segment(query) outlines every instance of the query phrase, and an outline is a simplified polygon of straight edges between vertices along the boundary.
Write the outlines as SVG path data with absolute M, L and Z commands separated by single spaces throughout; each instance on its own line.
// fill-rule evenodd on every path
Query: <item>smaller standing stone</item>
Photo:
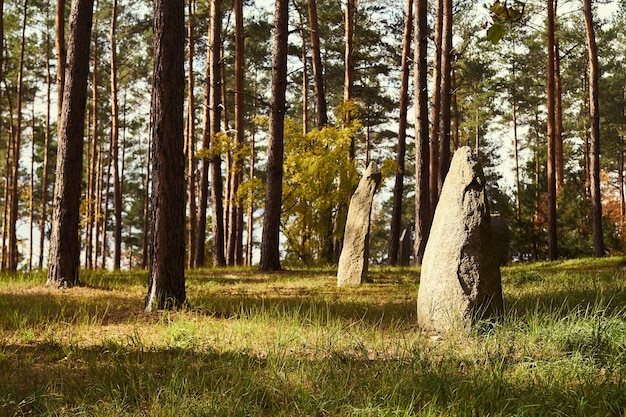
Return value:
M 344 235 L 343 247 L 339 260 L 337 279 L 337 286 L 352 286 L 359 285 L 367 279 L 369 248 L 370 218 L 373 198 L 382 178 L 382 174 L 375 162 L 371 162 L 363 175 L 354 194 L 351 199 L 348 211 Z

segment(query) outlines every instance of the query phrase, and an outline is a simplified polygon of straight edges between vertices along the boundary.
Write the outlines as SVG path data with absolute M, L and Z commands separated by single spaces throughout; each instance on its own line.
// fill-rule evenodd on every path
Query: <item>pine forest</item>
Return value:
M 626 134 L 626 7 L 623 2 L 559 1 L 369 1 L 309 1 L 179 0 L 160 22 L 153 1 L 135 0 L 81 2 L 85 11 L 63 0 L 1 0 L 0 124 L 0 196 L 2 215 L 2 269 L 10 271 L 50 268 L 49 279 L 65 286 L 76 270 L 152 268 L 150 258 L 177 259 L 181 268 L 228 265 L 258 265 L 263 270 L 277 270 L 289 265 L 333 265 L 337 263 L 349 199 L 369 161 L 377 161 L 384 177 L 372 213 L 370 264 L 419 263 L 438 196 L 454 150 L 467 144 L 479 154 L 488 180 L 490 209 L 506 219 L 511 229 L 511 260 L 517 262 L 623 254 L 626 210 L 624 181 Z M 61 183 L 80 193 L 67 224 L 78 221 L 78 229 L 64 229 Z M 162 254 L 179 239 L 160 234 L 171 223 L 182 243 L 175 254 Z M 71 252 L 76 254 L 68 273 L 52 259 Z M 159 220 L 153 211 L 174 203 L 173 215 Z M 412 241 L 410 255 L 401 256 L 401 236 Z M 172 245 L 151 245 L 150 237 L 169 240 Z M 77 248 L 62 246 L 79 233 Z M 71 130 L 79 132 L 78 141 L 69 141 Z M 80 84 L 86 82 L 81 109 Z M 65 101 L 78 98 L 77 107 Z

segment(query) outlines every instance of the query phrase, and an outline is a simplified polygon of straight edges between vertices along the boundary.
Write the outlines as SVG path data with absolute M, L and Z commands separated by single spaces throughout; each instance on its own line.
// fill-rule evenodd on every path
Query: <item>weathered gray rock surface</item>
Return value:
M 348 211 L 345 229 L 343 246 L 339 260 L 337 279 L 337 286 L 345 286 L 358 285 L 367 278 L 369 247 L 370 218 L 373 198 L 382 177 L 380 170 L 375 162 L 371 162 L 363 175 L 356 190 L 351 199 Z
M 485 191 L 485 178 L 476 156 L 469 147 L 462 147 L 456 151 L 446 178 L 435 213 L 423 260 L 417 304 L 418 323 L 421 328 L 428 331 L 446 332 L 468 328 L 475 320 L 497 316 L 503 312 L 503 304 L 500 272 L 493 237 L 488 204 Z

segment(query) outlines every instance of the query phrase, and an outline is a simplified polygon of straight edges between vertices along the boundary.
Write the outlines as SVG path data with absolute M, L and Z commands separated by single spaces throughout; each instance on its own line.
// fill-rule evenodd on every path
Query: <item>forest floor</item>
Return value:
M 147 277 L 145 271 L 117 272 L 82 272 L 80 287 L 59 291 L 45 287 L 45 274 L 0 275 L 0 415 L 95 416 L 332 416 L 626 416 L 626 257 L 514 265 L 502 269 L 506 314 L 501 323 L 479 325 L 470 332 L 443 337 L 418 331 L 415 318 L 419 268 L 370 268 L 372 282 L 356 288 L 336 288 L 335 269 L 293 269 L 270 275 L 251 269 L 201 269 L 186 272 L 189 307 L 174 312 L 142 313 Z

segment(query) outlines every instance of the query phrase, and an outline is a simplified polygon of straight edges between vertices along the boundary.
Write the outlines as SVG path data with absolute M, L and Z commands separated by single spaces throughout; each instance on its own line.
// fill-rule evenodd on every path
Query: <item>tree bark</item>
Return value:
M 205 101 L 203 119 L 203 137 L 202 146 L 205 151 L 211 151 L 211 156 L 203 156 L 200 185 L 199 211 L 197 232 L 196 255 L 196 268 L 205 265 L 206 214 L 208 203 L 209 185 L 209 170 L 212 178 L 211 196 L 212 210 L 212 261 L 214 266 L 222 266 L 226 265 L 224 250 L 224 215 L 222 199 L 223 189 L 221 170 L 221 157 L 219 153 L 213 151 L 213 144 L 216 136 L 220 131 L 222 102 L 221 97 L 221 23 L 222 19 L 221 0 L 211 0 L 211 14 L 208 31 L 209 45 L 207 49 L 207 60 L 205 80 Z
M 317 111 L 317 125 L 320 129 L 328 124 L 327 105 L 325 94 L 323 69 L 321 57 L 320 39 L 319 32 L 319 26 L 317 12 L 316 0 L 308 0 L 308 8 L 310 32 L 313 76 L 314 80 L 315 103 Z
M 143 208 L 143 214 L 144 218 L 143 223 L 142 262 L 141 266 L 143 269 L 147 268 L 149 263 L 149 237 L 151 233 L 150 216 L 150 202 L 151 166 L 152 160 L 151 156 L 152 130 L 152 116 L 148 120 L 146 155 L 145 156 L 145 172 L 143 186 L 144 186 L 143 195 L 144 199 Z M 150 109 L 152 109 L 152 104 L 153 98 L 151 97 Z
M 439 143 L 439 160 L 437 181 L 438 191 L 438 195 L 440 195 L 450 164 L 450 147 L 451 125 L 451 87 L 452 65 L 453 56 L 452 51 L 452 39 L 453 13 L 452 0 L 444 0 L 443 13 L 441 53 L 441 90 L 440 88 L 441 99 Z M 478 152 L 478 146 L 475 151 Z
M 516 85 L 513 86 L 512 101 L 513 132 L 514 161 L 515 173 L 515 198 L 516 218 L 519 222 L 521 219 L 521 210 L 520 177 L 519 154 L 518 124 L 517 108 Z M 515 68 L 513 68 L 513 75 L 515 78 Z
M 415 223 L 414 264 L 421 264 L 432 221 L 431 213 L 429 183 L 429 160 L 430 156 L 429 141 L 428 96 L 428 86 L 427 77 L 428 69 L 427 56 L 428 28 L 427 17 L 428 11 L 427 0 L 415 0 L 414 61 L 415 127 L 416 141 L 415 145 L 416 161 L 416 180 L 415 203 L 416 219 Z
M 345 34 L 345 64 L 344 87 L 344 102 L 348 102 L 353 99 L 354 77 L 355 64 L 354 59 L 354 28 L 356 9 L 356 4 L 355 0 L 345 0 L 345 14 L 344 18 Z
M 437 204 L 439 193 L 438 183 L 439 163 L 439 145 L 440 129 L 441 125 L 440 121 L 441 101 L 441 76 L 442 40 L 444 0 L 436 0 L 436 5 L 434 35 L 434 50 L 433 65 L 432 88 L 432 130 L 430 135 L 429 178 L 430 207 L 434 211 Z
M 541 214 L 541 199 L 539 186 L 541 170 L 540 154 L 541 146 L 541 138 L 538 128 L 535 133 L 535 145 L 534 156 L 535 160 L 534 175 L 534 205 L 533 228 L 533 257 L 535 260 L 539 260 L 539 235 L 542 234 L 545 228 L 542 223 Z M 540 126 L 539 119 L 538 109 L 534 109 L 535 126 Z
M 108 254 L 108 235 L 107 228 L 109 216 L 110 186 L 111 182 L 112 162 L 112 148 L 110 142 L 106 159 L 107 162 L 106 167 L 106 171 L 104 183 L 102 187 L 99 203 L 102 204 L 101 209 L 101 216 L 99 216 L 101 220 L 101 226 L 100 224 L 102 238 L 101 245 L 101 269 L 106 269 L 106 266 Z
M 42 173 L 40 212 L 40 218 L 39 229 L 40 233 L 39 248 L 39 270 L 43 269 L 44 251 L 46 233 L 48 194 L 48 182 L 50 151 L 50 128 L 51 96 L 51 88 L 52 80 L 50 64 L 50 52 L 51 48 L 50 39 L 50 32 L 48 26 L 46 26 L 45 44 L 46 46 L 46 61 L 45 65 L 46 83 L 46 110 L 45 121 L 44 144 L 44 149 Z M 49 2 L 47 5 L 46 14 L 48 18 L 49 6 Z M 0 39 L 3 39 L 3 30 L 0 30 Z M 2 9 L 3 0 L 0 0 L 0 12 Z M 0 80 L 2 80 L 1 72 L 2 72 L 0 63 Z M 2 56 L 2 47 L 0 47 L 0 56 Z M 4 18 L 0 15 L 0 21 Z
M 583 126 L 583 165 L 584 178 L 583 187 L 584 196 L 590 199 L 590 189 L 591 185 L 590 174 L 590 149 L 589 130 L 587 124 L 589 116 L 589 104 L 588 100 L 584 100 L 582 107 L 582 115 L 581 115 Z M 587 66 L 583 72 L 583 92 L 589 96 L 589 79 L 588 62 Z
M 120 173 L 119 146 L 119 115 L 117 77 L 116 27 L 117 17 L 117 0 L 113 0 L 112 5 L 110 32 L 110 46 L 111 50 L 110 71 L 111 93 L 111 153 L 113 173 L 113 201 L 114 217 L 115 221 L 114 226 L 114 245 L 113 268 L 118 271 L 121 266 L 122 224 L 122 193 Z
M 239 187 L 242 181 L 243 169 L 243 161 L 241 153 L 244 140 L 244 121 L 244 96 L 245 91 L 244 76 L 245 66 L 244 55 L 243 0 L 235 0 L 233 5 L 235 18 L 235 63 L 234 67 L 235 75 L 234 113 L 235 123 L 235 139 L 232 154 L 232 162 L 229 174 L 230 185 L 228 210 L 229 222 L 229 229 L 227 247 L 227 265 L 242 264 L 241 247 L 241 241 L 243 233 L 243 212 L 242 201 L 239 195 Z
M 2 264 L 1 266 L 2 270 L 6 270 L 8 265 L 7 240 L 7 228 L 9 221 L 9 201 L 11 177 L 11 170 L 7 170 L 5 181 L 3 204 L 2 229 Z M 10 120 L 9 123 L 9 138 L 11 138 L 13 134 L 13 126 L 12 111 L 10 95 L 7 95 L 8 100 Z M 11 162 L 11 153 L 10 151 L 11 147 L 10 142 L 8 143 L 5 161 L 5 166 L 10 168 Z
M 94 244 L 94 260 L 93 267 L 94 269 L 98 268 L 98 262 L 100 254 L 103 250 L 104 242 L 101 241 L 101 235 L 106 233 L 103 214 L 102 205 L 103 190 L 104 186 L 103 182 L 104 170 L 104 152 L 101 145 L 99 145 L 99 151 L 97 165 L 96 177 L 97 179 L 95 191 L 95 221 Z
M 145 304 L 145 311 L 150 312 L 156 309 L 167 309 L 182 306 L 186 300 L 185 283 L 185 181 L 184 136 L 183 132 L 184 126 L 183 108 L 184 102 L 184 46 L 185 34 L 184 11 L 184 0 L 154 0 L 154 28 L 153 107 L 152 112 L 153 124 L 152 155 L 152 190 L 151 203 L 152 235 L 150 249 L 149 286 Z
M 599 72 L 598 63 L 598 50 L 595 37 L 595 32 L 591 0 L 583 0 L 583 6 L 588 47 L 589 69 L 589 106 L 591 123 L 590 136 L 590 170 L 592 213 L 594 256 L 599 257 L 603 257 L 605 252 L 602 229 L 602 211 L 600 185 L 600 166 L 599 162 L 600 146 L 600 122 L 599 101 L 598 96 L 599 92 L 598 87 Z
M 620 215 L 623 228 L 626 221 L 626 194 L 624 188 L 624 170 L 626 167 L 626 103 L 626 84 L 622 88 L 624 100 L 624 107 L 623 111 L 624 119 L 624 124 L 622 127 L 624 133 L 622 135 L 621 157 L 620 160 L 620 174 L 619 185 Z
M 354 92 L 355 65 L 354 50 L 354 32 L 356 9 L 357 7 L 356 0 L 345 0 L 345 14 L 344 18 L 345 34 L 345 65 L 344 88 L 343 100 L 346 107 L 344 109 L 344 123 L 348 124 L 351 118 L 349 108 L 352 104 Z M 351 138 L 349 155 L 352 162 L 355 159 L 356 153 L 355 137 Z
M 247 221 L 246 248 L 245 265 L 252 266 L 253 250 L 254 213 L 254 191 L 252 187 L 248 187 L 247 204 Z M 256 129 L 253 128 L 249 143 L 250 151 L 248 177 L 250 181 L 254 179 L 255 163 L 255 141 L 256 143 L 255 133 Z M 255 118 L 256 116 L 256 107 L 255 105 Z
M 557 195 L 559 194 L 564 182 L 564 161 L 563 138 L 563 117 L 562 98 L 561 65 L 560 50 L 558 38 L 555 36 L 555 91 L 555 161 L 556 169 L 555 173 L 556 189 Z M 556 0 L 555 1 L 555 12 L 556 10 Z
M 301 40 L 301 58 L 303 66 L 302 71 L 302 130 L 303 136 L 307 134 L 309 129 L 308 112 L 308 99 L 309 71 L 305 30 L 305 22 L 303 13 L 298 9 L 298 11 L 300 28 L 299 29 Z
M 94 0 L 73 0 L 70 18 L 70 36 L 67 74 L 63 100 L 63 108 L 59 124 L 59 131 L 54 202 L 47 285 L 59 288 L 73 286 L 78 283 L 78 270 L 80 251 L 80 244 L 78 235 L 81 188 L 81 182 L 75 179 L 82 177 L 83 141 L 87 92 L 87 84 L 89 72 L 89 53 Z
M 187 65 L 187 96 L 186 139 L 187 183 L 187 195 L 188 203 L 189 223 L 187 239 L 189 253 L 187 266 L 190 268 L 194 267 L 195 263 L 194 257 L 197 253 L 195 249 L 196 241 L 197 210 L 196 203 L 196 171 L 195 154 L 196 150 L 195 129 L 195 115 L 194 92 L 195 80 L 194 75 L 193 64 L 195 51 L 194 32 L 194 8 L 195 0 L 188 0 L 187 27 L 187 42 L 188 46 Z
M 12 138 L 12 148 L 11 152 L 12 158 L 11 171 L 12 169 L 10 190 L 9 227 L 8 268 L 8 270 L 13 272 L 17 270 L 19 259 L 19 255 L 17 245 L 17 222 L 19 215 L 19 195 L 18 184 L 20 161 L 22 134 L 23 106 L 23 88 L 24 68 L 25 46 L 25 34 L 27 22 L 28 0 L 25 0 L 23 7 L 23 16 L 21 34 L 20 51 L 20 55 L 18 63 L 17 84 L 16 124 Z
M 398 257 L 400 236 L 402 227 L 402 207 L 404 186 L 403 188 L 405 166 L 407 118 L 408 106 L 408 92 L 410 73 L 409 60 L 409 56 L 411 48 L 413 4 L 414 0 L 407 0 L 405 11 L 404 36 L 402 53 L 400 101 L 399 103 L 400 111 L 398 131 L 398 145 L 396 157 L 397 170 L 395 176 L 395 182 L 393 192 L 393 204 L 389 242 L 388 259 L 388 265 L 396 265 Z
M 57 57 L 57 121 L 61 120 L 62 106 L 64 96 L 65 72 L 67 57 L 67 52 L 65 42 L 65 10 L 66 0 L 56 0 L 55 21 L 55 46 Z M 57 126 L 57 136 L 60 137 L 60 123 Z
M 547 0 L 547 47 L 548 51 L 547 86 L 547 110 L 548 116 L 547 130 L 548 152 L 547 172 L 548 208 L 548 258 L 555 261 L 558 257 L 557 235 L 556 192 L 556 183 L 555 166 L 556 162 L 555 111 L 555 26 L 555 20 L 553 4 L 553 0 Z
M 97 224 L 95 219 L 96 189 L 98 162 L 98 88 L 96 88 L 98 81 L 99 47 L 98 30 L 98 21 L 96 17 L 94 21 L 93 36 L 94 34 L 93 48 L 92 83 L 92 94 L 91 111 L 92 129 L 91 146 L 89 154 L 89 167 L 87 175 L 86 218 L 85 268 L 92 269 L 94 266 L 94 230 Z
M 289 0 L 275 0 L 275 10 L 274 19 L 275 25 L 273 51 L 272 80 L 272 92 L 270 106 L 269 137 L 268 150 L 266 195 L 259 269 L 263 271 L 276 271 L 281 269 L 279 245 L 280 223 L 280 218 L 282 206 L 282 187 L 284 148 L 283 142 L 284 136 L 284 121 L 286 106 L 287 66 L 288 14 Z
M 36 133 L 36 121 L 34 107 L 34 100 L 31 114 L 31 128 L 32 132 L 31 145 L 31 159 L 30 168 L 29 211 L 29 247 L 28 268 L 28 272 L 32 271 L 34 239 L 33 240 L 34 222 L 34 194 L 35 186 L 34 182 L 35 176 L 35 171 L 34 167 L 36 154 L 35 152 L 36 148 L 35 131 Z
M 456 71 L 453 66 L 451 76 L 451 122 L 454 127 L 451 134 L 453 143 L 453 147 L 455 151 L 460 147 L 460 134 L 459 119 L 460 121 L 457 94 L 457 90 Z

